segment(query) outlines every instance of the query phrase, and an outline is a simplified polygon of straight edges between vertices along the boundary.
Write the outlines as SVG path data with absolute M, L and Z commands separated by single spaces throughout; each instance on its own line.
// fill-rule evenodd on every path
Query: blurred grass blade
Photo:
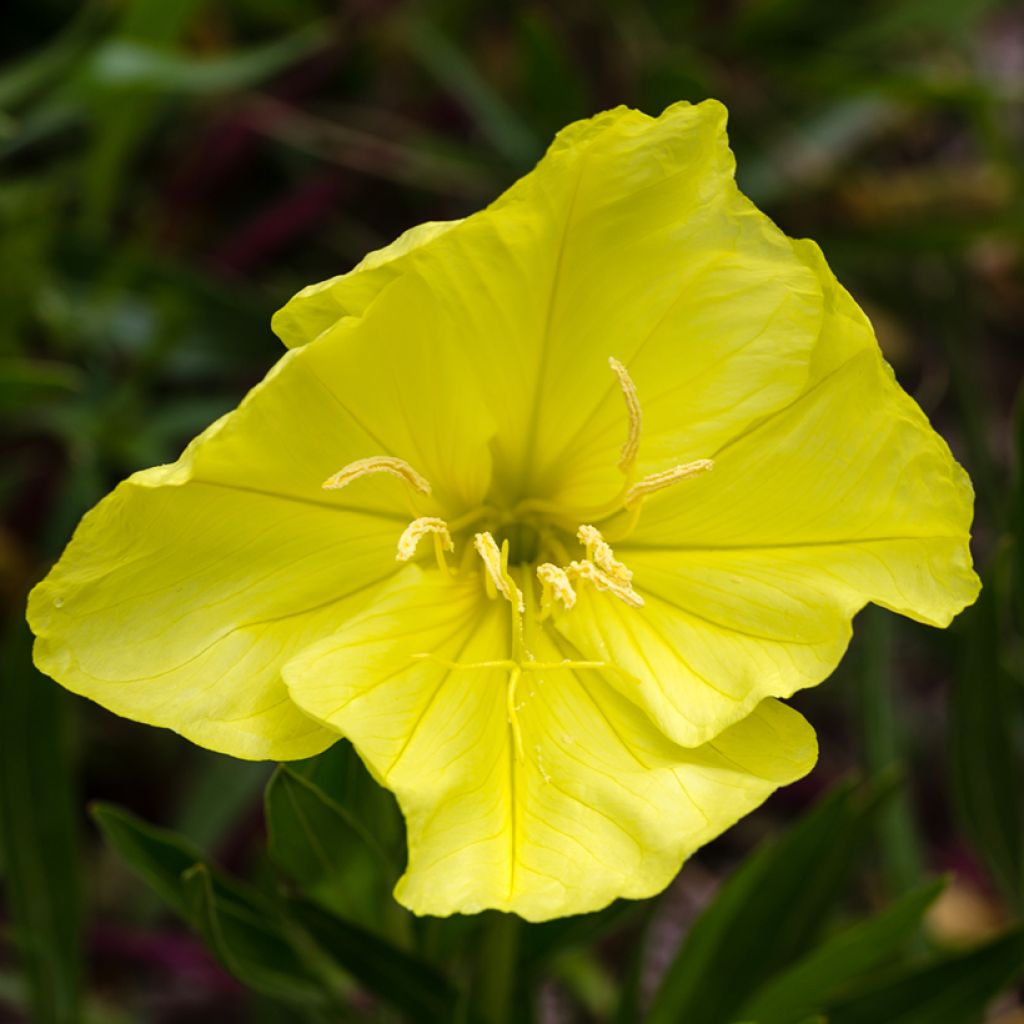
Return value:
M 994 572 L 988 574 L 985 587 L 975 607 L 965 613 L 963 625 L 968 629 L 962 659 L 953 681 L 949 719 L 952 779 L 958 818 L 974 846 L 1008 897 L 1020 908 L 1024 908 L 1024 803 L 1021 798 L 1024 777 L 1013 734 L 1020 722 L 1020 696 L 1007 677 L 1000 658 L 1001 644 L 999 613 L 1002 585 Z
M 1024 384 L 1018 390 L 1014 404 L 1013 418 L 1014 464 L 1010 522 L 1013 531 L 1010 538 L 1013 554 L 1012 585 L 1012 606 L 1015 625 L 1018 631 L 1024 631 Z
M 750 994 L 808 950 L 827 922 L 828 915 L 843 896 L 845 884 L 870 830 L 880 801 L 877 793 L 845 784 L 838 787 L 779 840 L 756 851 L 722 887 L 712 903 L 697 920 L 674 959 L 652 1003 L 647 1024 L 726 1024 Z
M 0 417 L 11 418 L 20 414 L 26 415 L 35 411 L 38 406 L 48 401 L 65 398 L 81 390 L 83 383 L 83 378 L 78 368 L 64 363 L 14 357 L 0 358 Z
M 829 1024 L 935 1024 L 974 1024 L 981 1019 L 986 1005 L 1024 970 L 1024 930 L 1017 930 L 972 951 L 934 961 L 878 984 L 870 990 L 841 1001 L 828 1008 L 826 1014 Z
M 465 1019 L 457 1015 L 461 1000 L 460 994 L 442 974 L 430 965 L 397 949 L 392 945 L 329 913 L 310 901 L 299 899 L 288 902 L 287 909 L 289 916 L 309 934 L 324 953 L 362 984 L 365 988 L 396 1008 L 405 1012 L 416 1022 L 446 1024 L 451 1021 Z
M 301 58 L 323 46 L 328 38 L 326 25 L 312 24 L 269 44 L 217 57 L 200 57 L 189 53 L 172 51 L 126 39 L 112 39 L 94 52 L 87 73 L 87 80 L 90 85 L 106 89 L 137 90 L 180 95 L 206 95 L 247 88 L 266 80 Z
M 270 858 L 308 895 L 343 916 L 375 930 L 380 930 L 387 916 L 381 911 L 390 901 L 390 892 L 400 872 L 374 838 L 349 812 L 307 779 L 281 764 L 276 770 L 264 793 Z
M 912 891 L 875 916 L 846 928 L 824 942 L 792 967 L 769 982 L 743 1008 L 740 1016 L 760 1024 L 787 1024 L 815 1011 L 845 986 L 900 950 L 918 931 L 923 915 L 947 883 L 939 880 Z
M 860 726 L 865 770 L 869 777 L 876 777 L 887 771 L 903 774 L 906 769 L 905 723 L 900 718 L 902 706 L 893 670 L 895 618 L 889 611 L 876 607 L 867 607 L 858 620 L 860 634 L 856 664 Z M 900 787 L 880 810 L 877 817 L 876 832 L 887 896 L 891 898 L 909 892 L 924 874 L 913 809 L 907 787 Z
M 402 35 L 412 53 L 435 79 L 462 105 L 497 152 L 519 168 L 529 166 L 540 154 L 543 147 L 533 133 L 483 77 L 461 51 L 426 19 L 412 18 L 406 22 Z
M 93 40 L 102 21 L 107 15 L 102 4 L 87 1 L 79 6 L 76 14 L 54 40 L 25 58 L 6 67 L 0 75 L 0 109 L 9 111 L 32 99 L 40 92 L 58 81 L 83 55 Z
M 0 692 L 0 844 L 5 873 L 5 893 L 14 941 L 22 959 L 34 1024 L 72 1024 L 79 1019 L 81 909 L 70 745 L 68 731 L 69 697 L 52 682 L 37 672 L 31 662 L 31 637 L 25 624 L 17 623 L 4 643 Z

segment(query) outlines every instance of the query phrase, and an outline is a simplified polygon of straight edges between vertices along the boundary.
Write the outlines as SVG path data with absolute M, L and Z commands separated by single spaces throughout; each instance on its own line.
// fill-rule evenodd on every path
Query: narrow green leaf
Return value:
M 49 43 L 20 60 L 7 65 L 0 76 L 0 108 L 9 111 L 28 101 L 58 80 L 80 58 L 92 41 L 101 23 L 108 15 L 100 4 L 86 3 L 79 6 L 74 17 L 70 19 L 61 33 Z
M 924 913 L 945 886 L 945 880 L 939 880 L 912 891 L 875 916 L 852 925 L 827 940 L 785 972 L 769 981 L 742 1009 L 743 1018 L 763 1024 L 787 1024 L 818 1009 L 844 986 L 899 951 L 917 931 Z
M 244 984 L 265 995 L 297 1005 L 316 1006 L 329 1004 L 330 994 L 285 933 L 285 925 L 273 903 L 256 890 L 213 870 L 197 848 L 176 833 L 145 823 L 121 808 L 101 804 L 92 806 L 93 816 L 110 845 L 164 900 L 182 918 L 196 929 L 224 966 Z
M 198 862 L 181 876 L 182 891 L 191 920 L 206 944 L 230 973 L 250 989 L 275 999 L 296 1005 L 323 1006 L 331 1003 L 330 995 L 303 962 L 298 952 L 283 935 L 281 928 L 265 907 L 225 897 L 218 889 L 208 866 Z
M 12 936 L 24 968 L 32 1020 L 40 1024 L 72 1024 L 79 1019 L 81 908 L 77 862 L 78 846 L 74 812 L 72 760 L 68 733 L 70 700 L 53 682 L 36 671 L 30 660 L 31 636 L 21 622 L 11 632 L 4 643 L 0 692 L 0 851 L 5 871 L 5 890 Z
M 892 669 L 894 649 L 894 616 L 882 608 L 868 607 L 857 621 L 860 632 L 855 669 L 864 771 L 871 778 L 888 771 L 902 774 L 905 768 L 905 732 L 897 686 Z M 875 828 L 887 899 L 901 896 L 911 889 L 924 874 L 911 801 L 906 787 L 900 787 L 879 811 Z
M 331 914 L 309 900 L 295 899 L 287 903 L 287 914 L 310 935 L 322 951 L 369 990 L 391 1005 L 409 1014 L 412 1020 L 426 1024 L 434 1021 L 445 1024 L 458 1018 L 456 1013 L 461 1001 L 460 994 L 442 974 L 430 965 L 397 949 L 389 943 Z
M 1024 774 L 1013 734 L 1020 721 L 1020 699 L 1000 660 L 1000 592 L 1004 589 L 995 571 L 988 574 L 979 602 L 964 615 L 963 625 L 968 631 L 952 689 L 949 719 L 952 779 L 958 817 L 967 834 L 1007 896 L 1019 906 L 1024 906 L 1024 803 L 1020 800 Z
M 130 867 L 181 917 L 187 921 L 191 921 L 191 911 L 182 881 L 182 875 L 204 859 L 199 850 L 185 839 L 172 832 L 146 823 L 119 807 L 97 802 L 90 807 L 91 813 L 107 842 Z
M 1013 417 L 1014 465 L 1013 482 L 1011 494 L 1011 514 L 1009 518 L 1011 530 L 1011 548 L 1014 556 L 1011 569 L 1013 612 L 1017 628 L 1024 631 L 1024 384 L 1019 388 L 1015 398 Z
M 845 883 L 868 834 L 879 802 L 876 796 L 842 784 L 776 843 L 762 847 L 726 882 L 710 906 L 698 919 L 674 960 L 652 1002 L 647 1024 L 725 1024 L 757 988 L 805 952 L 821 932 L 829 914 L 842 897 Z
M 265 806 L 270 857 L 308 895 L 349 919 L 375 929 L 384 923 L 381 907 L 390 901 L 390 892 L 398 875 L 398 869 L 373 837 L 351 813 L 312 782 L 283 764 L 277 768 L 265 790 Z
M 933 961 L 889 979 L 868 990 L 826 1008 L 828 1024 L 947 1024 L 973 1024 L 980 1019 L 987 1004 L 1024 970 L 1024 929 L 1018 929 L 977 949 Z
M 397 874 L 405 864 L 406 849 L 404 821 L 393 794 L 373 779 L 350 743 L 340 740 L 324 752 L 312 758 L 287 764 L 289 771 L 311 783 L 335 805 L 342 808 L 360 834 L 372 837 L 373 842 L 383 851 Z

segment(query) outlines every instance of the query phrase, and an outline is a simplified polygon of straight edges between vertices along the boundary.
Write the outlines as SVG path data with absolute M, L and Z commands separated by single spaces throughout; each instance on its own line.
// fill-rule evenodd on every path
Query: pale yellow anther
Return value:
M 415 519 L 406 528 L 399 539 L 396 560 L 404 562 L 414 558 L 420 539 L 429 534 L 433 534 L 444 551 L 454 552 L 454 544 L 449 531 L 447 523 L 441 518 L 428 516 Z
M 712 469 L 714 464 L 711 459 L 701 459 L 677 466 L 645 477 L 629 488 L 624 499 L 624 506 L 628 509 L 632 508 L 649 495 L 681 481 L 704 473 Z
M 490 532 L 485 531 L 474 535 L 474 546 L 483 561 L 487 574 L 496 591 L 506 598 L 521 615 L 526 611 L 523 596 L 518 587 L 508 574 L 503 563 L 502 553 Z
M 633 573 L 625 564 L 615 558 L 613 550 L 596 527 L 588 524 L 583 524 L 578 528 L 577 535 L 578 540 L 586 547 L 586 557 L 605 573 L 618 582 L 628 587 L 632 583 Z
M 644 603 L 643 597 L 635 591 L 630 584 L 615 579 L 589 560 L 571 562 L 567 569 L 570 579 L 586 580 L 591 582 L 596 589 L 610 593 L 628 605 L 635 608 L 643 607 Z
M 628 417 L 628 430 L 627 439 L 621 450 L 618 466 L 623 473 L 628 473 L 635 461 L 638 453 L 642 424 L 642 414 L 637 390 L 625 366 L 613 357 L 609 357 L 609 365 L 617 377 L 626 405 Z
M 424 495 L 431 495 L 431 485 L 426 479 L 402 459 L 390 456 L 372 456 L 352 462 L 326 480 L 321 487 L 326 490 L 335 490 L 343 488 L 359 478 L 376 473 L 387 473 L 403 481 L 415 490 Z
M 551 563 L 542 563 L 537 567 L 536 574 L 542 586 L 541 605 L 541 619 L 547 618 L 555 601 L 561 601 L 567 610 L 573 608 L 576 602 L 576 595 L 565 569 Z

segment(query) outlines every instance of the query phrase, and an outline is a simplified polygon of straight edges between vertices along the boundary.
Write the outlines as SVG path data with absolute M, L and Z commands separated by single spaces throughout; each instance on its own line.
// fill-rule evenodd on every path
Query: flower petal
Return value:
M 822 301 L 818 281 L 774 225 L 739 193 L 733 181 L 734 161 L 726 143 L 724 107 L 709 100 L 699 105 L 674 104 L 657 119 L 623 107 L 570 126 L 560 133 L 539 165 L 486 210 L 454 224 L 424 225 L 373 257 L 373 264 L 299 294 L 278 316 L 277 329 L 290 338 L 314 337 L 334 317 L 367 303 L 375 288 L 391 289 L 397 277 L 418 276 L 461 326 L 463 355 L 497 420 L 495 470 L 510 502 L 539 497 L 569 505 L 569 519 L 612 498 L 622 483 L 615 464 L 626 433 L 626 412 L 607 358 L 612 355 L 629 366 L 645 405 L 641 468 L 704 456 L 747 424 L 789 400 L 802 387 L 819 327 Z
M 424 311 L 433 301 L 414 279 L 395 283 L 395 300 L 285 356 L 237 410 L 218 421 L 192 443 L 177 463 L 135 474 L 87 516 L 57 566 L 32 594 L 28 617 L 37 636 L 36 664 L 64 685 L 127 717 L 175 729 L 201 745 L 241 757 L 287 759 L 310 755 L 335 739 L 291 705 L 278 672 L 281 664 L 311 642 L 331 633 L 367 591 L 396 570 L 395 546 L 409 518 L 446 508 L 478 506 L 489 484 L 492 422 L 445 339 L 446 321 Z M 357 481 L 338 494 L 320 488 L 329 475 L 355 459 L 384 453 L 406 459 L 434 484 L 434 497 L 409 496 L 400 481 L 379 476 Z M 439 378 L 463 397 L 453 403 L 428 383 Z
M 639 612 L 625 608 L 604 594 L 582 593 L 576 610 L 559 618 L 559 629 L 588 657 L 609 658 L 638 682 L 619 682 L 669 735 L 685 745 L 698 745 L 739 719 L 766 696 L 785 696 L 822 680 L 834 669 L 850 640 L 852 616 L 870 601 L 930 625 L 944 626 L 977 595 L 980 586 L 971 566 L 969 538 L 973 496 L 968 478 L 915 403 L 899 388 L 879 351 L 866 318 L 832 278 L 816 250 L 802 243 L 799 250 L 821 273 L 829 305 L 825 327 L 812 359 L 808 386 L 797 399 L 714 451 L 715 470 L 647 499 L 636 531 L 615 550 L 634 572 L 634 586 L 647 602 Z
M 460 221 L 427 222 L 409 229 L 386 247 L 368 253 L 352 271 L 304 288 L 273 316 L 272 328 L 288 348 L 301 346 L 315 339 L 342 319 L 352 316 L 361 316 L 382 290 L 396 278 L 401 271 L 405 256 L 448 230 Z
M 452 668 L 444 662 L 473 663 L 507 659 L 509 642 L 508 605 L 486 600 L 479 576 L 451 580 L 411 567 L 366 611 L 334 636 L 297 655 L 283 670 L 293 699 L 317 719 L 349 736 L 375 776 L 396 793 L 408 825 L 409 863 L 395 896 L 416 913 L 443 915 L 494 908 L 537 920 L 598 909 L 619 896 L 642 898 L 667 885 L 685 857 L 763 801 L 774 788 L 802 776 L 813 764 L 817 752 L 812 731 L 798 714 L 775 702 L 765 702 L 740 723 L 698 750 L 674 745 L 594 670 L 558 668 L 524 672 L 514 695 L 521 744 L 517 743 L 507 712 L 508 668 Z M 559 662 L 566 654 L 546 632 L 528 630 L 527 640 L 539 662 Z

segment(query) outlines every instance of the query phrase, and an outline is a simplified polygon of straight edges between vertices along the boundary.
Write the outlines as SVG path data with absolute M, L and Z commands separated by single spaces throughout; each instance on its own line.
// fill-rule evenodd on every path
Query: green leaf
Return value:
M 291 1004 L 315 1006 L 327 1005 L 331 1002 L 330 995 L 303 962 L 298 951 L 283 935 L 273 913 L 256 901 L 239 901 L 219 891 L 209 867 L 198 862 L 182 874 L 181 884 L 190 919 L 207 945 L 231 974 L 253 991 Z
M 381 924 L 383 917 L 381 909 L 390 899 L 390 891 L 398 875 L 398 869 L 373 837 L 352 814 L 312 782 L 285 765 L 277 768 L 265 791 L 265 806 L 271 859 L 306 893 L 347 918 L 373 928 Z
M 345 921 L 307 900 L 295 899 L 287 903 L 287 914 L 310 935 L 322 951 L 369 990 L 393 1006 L 407 1013 L 417 1022 L 445 1024 L 458 1018 L 456 1012 L 460 1005 L 461 995 L 444 976 L 432 966 L 397 949 L 389 943 Z
M 372 836 L 374 843 L 382 849 L 397 873 L 405 863 L 406 851 L 404 819 L 399 811 L 394 795 L 376 782 L 372 777 L 350 743 L 344 740 L 340 740 L 318 756 L 301 761 L 288 763 L 289 771 L 311 783 L 335 805 L 344 808 L 345 813 L 362 835 Z
M 869 990 L 827 1007 L 826 1015 L 829 1024 L 945 1024 L 973 1024 L 980 1019 L 987 1004 L 1024 970 L 1024 929 L 1018 929 L 977 949 L 933 961 L 881 982 Z
M 652 1002 L 647 1024 L 725 1024 L 754 991 L 810 948 L 826 923 L 828 914 L 842 898 L 846 882 L 871 827 L 872 816 L 880 804 L 877 795 L 842 784 L 777 842 L 762 847 L 724 884 L 709 908 L 699 917 L 674 960 Z
M 964 615 L 963 625 L 968 630 L 961 661 L 952 686 L 949 720 L 952 776 L 958 820 L 1007 896 L 1020 907 L 1024 898 L 1024 803 L 1020 800 L 1024 775 L 1013 735 L 1020 721 L 1020 697 L 1001 664 L 1000 592 L 1004 589 L 996 571 L 987 574 L 986 583 L 977 604 Z
M 78 849 L 71 750 L 68 731 L 71 700 L 53 682 L 36 671 L 30 660 L 31 639 L 27 627 L 20 623 L 9 634 L 3 650 L 0 696 L 0 848 L 5 869 L 5 891 L 12 936 L 24 968 L 32 1020 L 40 1024 L 72 1024 L 80 1018 L 80 889 L 77 864 Z
M 459 999 L 456 990 L 437 970 L 359 926 L 346 922 L 304 899 L 289 900 L 280 908 L 256 890 L 213 869 L 193 845 L 174 833 L 142 822 L 121 808 L 98 804 L 92 812 L 111 846 L 199 933 L 229 971 L 254 991 L 297 1005 L 325 1005 L 343 986 L 337 975 L 340 968 L 383 1000 L 407 1012 L 417 1021 L 448 1021 Z
M 185 892 L 182 875 L 204 859 L 199 850 L 185 839 L 172 832 L 146 823 L 121 808 L 103 803 L 95 803 L 89 810 L 107 842 L 124 861 L 183 919 L 191 922 L 191 910 Z
M 228 971 L 257 992 L 294 1004 L 313 1006 L 329 1004 L 331 995 L 290 939 L 274 905 L 260 893 L 213 870 L 195 846 L 175 833 L 147 824 L 122 809 L 100 803 L 92 808 L 93 816 L 111 847 L 147 882 L 179 916 L 196 929 Z
M 741 1010 L 743 1018 L 763 1024 L 787 1024 L 817 1010 L 843 987 L 899 951 L 916 933 L 925 912 L 947 883 L 940 879 L 912 891 L 872 918 L 858 922 L 828 939 L 785 972 L 769 981 Z

